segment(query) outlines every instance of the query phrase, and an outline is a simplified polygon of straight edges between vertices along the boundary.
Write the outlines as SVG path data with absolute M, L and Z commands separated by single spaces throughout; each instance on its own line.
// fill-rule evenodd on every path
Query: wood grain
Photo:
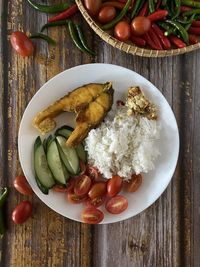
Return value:
M 200 63 L 200 52 L 196 51 L 186 55 L 171 58 L 151 59 L 130 56 L 106 44 L 89 29 L 87 25 L 79 15 L 75 16 L 74 20 L 82 23 L 90 44 L 98 54 L 95 58 L 91 58 L 76 49 L 70 39 L 66 28 L 55 28 L 48 31 L 49 35 L 58 40 L 58 44 L 55 48 L 47 46 L 45 42 L 36 41 L 37 51 L 33 57 L 24 60 L 11 49 L 8 39 L 11 32 L 15 30 L 22 30 L 26 32 L 37 32 L 46 21 L 47 15 L 39 13 L 31 8 L 27 1 L 18 0 L 12 1 L 0 1 L 1 20 L 0 29 L 1 42 L 0 49 L 0 126 L 0 185 L 7 185 L 11 188 L 7 205 L 8 231 L 0 243 L 1 247 L 0 267 L 28 267 L 37 266 L 74 267 L 78 266 L 113 267 L 150 267 L 199 266 L 200 260 L 200 196 L 200 168 L 200 129 L 199 125 L 200 117 L 200 79 L 199 75 Z M 136 71 L 148 79 L 158 87 L 167 99 L 175 114 L 179 128 L 181 148 L 177 168 L 172 180 L 168 187 L 159 199 L 150 207 L 140 214 L 128 220 L 118 223 L 107 225 L 89 226 L 66 219 L 49 209 L 35 196 L 31 200 L 34 205 L 34 217 L 21 226 L 14 225 L 10 220 L 11 212 L 18 202 L 27 198 L 18 194 L 11 186 L 14 177 L 21 172 L 20 165 L 18 160 L 17 139 L 19 124 L 26 106 L 37 90 L 49 79 L 63 70 L 78 65 L 93 62 L 102 62 L 120 65 Z

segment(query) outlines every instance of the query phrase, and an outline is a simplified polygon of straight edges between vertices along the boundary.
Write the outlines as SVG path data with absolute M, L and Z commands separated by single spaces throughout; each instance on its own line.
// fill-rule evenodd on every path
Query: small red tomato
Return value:
M 100 197 L 106 194 L 107 190 L 107 183 L 105 182 L 97 182 L 93 184 L 89 192 L 88 191 L 88 196 L 92 199 L 94 199 L 98 197 Z
M 88 165 L 87 164 L 86 171 L 86 172 L 90 178 L 95 179 L 93 180 L 98 181 L 102 180 L 102 176 L 98 169 L 95 167 Z
M 88 207 L 96 207 L 96 208 L 101 206 L 105 201 L 106 197 L 104 196 L 100 196 L 102 197 L 97 197 L 93 199 L 88 198 L 87 200 L 86 198 L 85 205 Z
M 74 204 L 78 204 L 84 202 L 87 198 L 86 194 L 85 196 L 78 196 L 73 192 L 72 191 L 67 193 L 67 198 L 70 203 Z
M 99 12 L 98 17 L 98 21 L 103 24 L 107 23 L 111 21 L 115 18 L 116 14 L 116 9 L 112 6 L 104 6 L 106 7 L 102 7 Z
M 93 224 L 97 224 L 101 222 L 103 220 L 104 216 L 103 212 L 98 209 L 94 208 L 87 208 L 83 210 L 82 215 L 82 219 L 84 223 Z
M 99 11 L 101 7 L 102 1 L 103 0 L 84 0 L 83 2 L 85 7 L 89 14 L 89 15 L 93 17 L 98 14 Z
M 75 183 L 74 189 L 74 193 L 78 196 L 82 196 L 87 194 L 89 192 L 91 185 L 91 180 L 89 176 L 85 175 L 80 175 L 82 176 L 77 177 Z
M 53 185 L 53 189 L 52 187 L 53 191 L 57 192 L 64 193 L 68 192 L 68 188 L 61 185 L 55 185 L 54 187 Z
M 148 32 L 151 26 L 151 22 L 147 17 L 141 16 L 137 16 L 139 17 L 136 17 L 132 20 L 131 25 L 131 29 L 133 33 L 135 36 L 139 36 L 143 35 Z
M 114 29 L 114 34 L 115 38 L 119 40 L 124 42 L 129 40 L 128 39 L 130 38 L 131 34 L 131 29 L 129 23 L 126 21 L 119 21 L 121 22 L 117 23 Z
M 10 39 L 12 46 L 16 51 L 19 54 L 24 57 L 26 57 L 32 55 L 34 51 L 34 47 L 32 42 L 23 32 L 17 31 L 12 33 Z
M 68 182 L 67 188 L 66 192 L 74 192 L 74 188 L 76 179 L 74 178 L 70 178 L 70 180 Z
M 28 183 L 25 177 L 26 176 L 21 175 L 19 176 L 17 176 L 13 182 L 13 184 L 16 190 L 22 194 L 25 195 L 33 195 L 33 191 L 29 184 Z
M 126 210 L 128 206 L 128 202 L 126 198 L 124 196 L 118 195 L 114 197 L 107 201 L 107 202 L 105 206 L 105 207 L 107 211 L 113 214 L 117 214 L 121 213 L 125 210 Z
M 131 180 L 127 181 L 124 182 L 124 187 L 125 191 L 130 192 L 136 192 L 141 185 L 142 183 L 142 176 L 141 174 L 135 175 L 137 174 L 133 174 L 131 178 Z
M 13 211 L 12 214 L 12 218 L 13 222 L 17 224 L 21 224 L 23 223 L 31 216 L 32 212 L 32 204 L 28 201 L 21 201 L 23 202 L 19 203 Z
M 107 195 L 110 197 L 112 197 L 118 194 L 120 191 L 122 187 L 122 183 L 123 181 L 121 177 L 117 175 L 113 175 L 111 179 L 110 178 L 107 184 Z

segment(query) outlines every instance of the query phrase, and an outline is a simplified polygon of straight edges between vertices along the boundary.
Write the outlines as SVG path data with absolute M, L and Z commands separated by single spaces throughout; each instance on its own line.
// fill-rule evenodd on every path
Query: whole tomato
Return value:
M 12 218 L 13 222 L 17 224 L 21 224 L 23 223 L 31 216 L 32 212 L 32 204 L 28 201 L 22 201 L 22 202 L 18 204 L 15 208 L 12 213 Z
M 102 0 L 84 0 L 83 2 L 85 7 L 87 10 L 89 14 L 89 15 L 93 17 L 97 15 L 100 9 L 102 4 Z
M 12 33 L 10 39 L 12 47 L 16 50 L 17 53 L 24 57 L 26 57 L 32 55 L 34 51 L 34 47 L 32 42 L 24 33 L 19 31 L 16 31 Z

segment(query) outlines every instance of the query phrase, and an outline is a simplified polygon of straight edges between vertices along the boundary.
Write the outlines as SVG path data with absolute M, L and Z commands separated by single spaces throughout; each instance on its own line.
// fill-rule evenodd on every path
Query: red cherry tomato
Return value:
M 114 34 L 115 38 L 119 40 L 124 42 L 128 40 L 130 38 L 131 34 L 131 29 L 129 23 L 125 21 L 119 21 L 121 22 L 117 23 L 114 29 Z
M 82 214 L 82 218 L 83 222 L 90 224 L 97 224 L 101 222 L 103 220 L 104 216 L 103 212 L 95 208 L 87 208 L 83 210 Z
M 17 224 L 21 224 L 23 223 L 31 216 L 32 212 L 32 204 L 28 201 L 21 201 L 23 202 L 19 203 L 13 211 L 12 214 L 12 218 L 13 222 Z
M 106 194 L 107 188 L 107 183 L 105 182 L 97 182 L 93 184 L 89 192 L 88 191 L 88 196 L 92 199 L 94 199 L 98 197 L 100 197 Z
M 114 197 L 107 201 L 106 205 L 105 206 L 106 210 L 111 213 L 113 214 L 117 214 L 121 213 L 125 210 L 126 210 L 128 206 L 128 202 L 126 198 L 125 197 L 121 195 L 118 195 Z
M 12 33 L 10 39 L 12 46 L 16 51 L 19 54 L 24 57 L 26 57 L 32 55 L 34 51 L 34 47 L 32 42 L 23 32 L 17 31 Z
M 96 207 L 96 208 L 101 206 L 105 201 L 106 197 L 104 196 L 100 196 L 102 197 L 97 197 L 93 199 L 88 198 L 87 200 L 86 198 L 85 205 L 88 207 Z
M 103 24 L 107 23 L 111 21 L 115 18 L 116 14 L 116 9 L 112 6 L 104 6 L 106 7 L 102 7 L 99 12 L 98 17 L 98 21 Z
M 90 178 L 95 179 L 93 180 L 98 181 L 102 180 L 102 176 L 98 169 L 95 167 L 88 165 L 87 165 L 86 169 L 86 173 L 88 174 Z
M 85 175 L 80 175 L 82 176 L 77 177 L 75 183 L 74 189 L 74 193 L 78 196 L 82 196 L 88 193 L 90 189 L 91 185 L 91 180 L 89 176 Z
M 16 190 L 22 194 L 25 195 L 33 195 L 33 191 L 29 184 L 28 183 L 25 177 L 26 176 L 21 175 L 19 176 L 17 176 L 14 181 L 13 184 Z
M 147 17 L 141 16 L 137 16 L 139 17 L 136 17 L 132 20 L 131 25 L 131 29 L 134 35 L 139 36 L 143 35 L 148 32 L 151 26 L 151 22 Z
M 86 164 L 82 161 L 80 159 L 79 163 L 81 172 L 80 175 L 81 175 L 85 174 L 86 170 Z
M 53 188 L 53 191 L 63 193 L 68 192 L 68 188 L 60 185 L 57 185 L 53 186 L 52 190 Z
M 67 191 L 65 192 L 74 192 L 74 188 L 76 179 L 74 178 L 70 178 L 69 182 L 68 180 Z
M 122 187 L 122 183 L 123 181 L 121 177 L 117 175 L 113 175 L 113 177 L 108 181 L 107 186 L 107 195 L 110 197 L 112 197 L 118 194 L 120 191 Z
M 74 204 L 78 204 L 84 202 L 87 198 L 86 194 L 85 196 L 78 196 L 73 192 L 72 191 L 67 193 L 67 198 L 70 203 Z
M 142 183 L 142 176 L 141 174 L 135 175 L 137 174 L 133 174 L 131 178 L 131 180 L 127 181 L 124 182 L 124 187 L 125 191 L 130 192 L 136 192 L 141 185 Z
M 98 14 L 99 11 L 102 3 L 102 0 L 84 0 L 83 2 L 85 7 L 89 14 L 89 15 L 93 17 Z

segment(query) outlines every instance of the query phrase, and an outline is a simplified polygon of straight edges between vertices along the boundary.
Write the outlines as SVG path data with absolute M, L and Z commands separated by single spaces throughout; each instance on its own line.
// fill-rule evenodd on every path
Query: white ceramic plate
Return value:
M 20 125 L 18 141 L 19 155 L 22 168 L 27 179 L 37 196 L 49 207 L 60 214 L 66 217 L 77 221 L 81 221 L 81 212 L 83 208 L 82 204 L 78 205 L 74 205 L 67 202 L 64 194 L 50 191 L 49 195 L 44 195 L 37 186 L 34 178 L 33 159 L 33 145 L 35 140 L 39 133 L 32 125 L 33 119 L 37 113 L 58 99 L 77 87 L 92 82 L 103 83 L 107 81 L 112 81 L 115 90 L 114 99 L 114 103 L 120 99 L 124 99 L 127 92 L 128 87 L 138 85 L 141 87 L 147 97 L 159 107 L 159 120 L 162 126 L 161 137 L 158 143 L 161 155 L 157 161 L 155 170 L 150 172 L 144 176 L 144 181 L 139 190 L 135 193 L 130 193 L 124 194 L 128 200 L 129 206 L 126 211 L 118 215 L 112 215 L 106 212 L 104 207 L 105 217 L 102 223 L 111 223 L 123 220 L 131 217 L 139 213 L 151 205 L 163 192 L 169 183 L 173 175 L 177 161 L 179 149 L 179 137 L 177 125 L 174 115 L 169 105 L 164 97 L 156 87 L 143 77 L 132 71 L 119 66 L 107 64 L 89 64 L 87 65 L 81 65 L 65 71 L 56 76 L 42 86 L 38 92 L 34 96 L 28 105 L 25 111 Z M 74 126 L 74 115 L 69 113 L 64 113 L 56 119 L 57 126 L 68 125 Z

